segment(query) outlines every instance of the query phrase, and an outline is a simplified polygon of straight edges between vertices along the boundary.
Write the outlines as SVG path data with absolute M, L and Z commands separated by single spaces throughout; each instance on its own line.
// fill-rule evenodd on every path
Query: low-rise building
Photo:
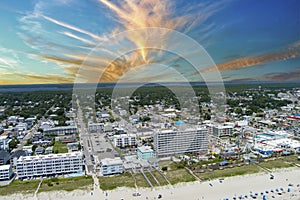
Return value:
M 77 141 L 76 137 L 65 137 L 61 139 L 61 142 L 65 144 L 69 143 L 73 143 L 77 142 Z
M 15 128 L 17 131 L 27 131 L 28 127 L 28 124 L 26 123 L 20 123 L 16 125 Z
M 12 166 L 10 165 L 1 165 L 0 168 L 0 180 L 7 180 L 11 179 L 12 175 L 13 175 Z
M 25 118 L 25 123 L 27 123 L 28 127 L 34 126 L 33 125 L 35 122 L 36 118 L 27 118 L 26 120 Z
M 123 173 L 124 169 L 123 168 L 123 164 L 122 160 L 118 157 L 114 158 L 105 158 L 100 161 L 100 170 L 103 175 L 106 175 L 119 174 Z
M 136 135 L 137 134 L 121 134 L 119 135 L 114 135 L 114 146 L 124 148 L 122 147 L 135 146 L 137 144 Z
M 149 146 L 140 146 L 142 147 L 138 147 L 137 150 L 137 155 L 139 159 L 143 160 L 147 160 L 154 157 L 154 153 L 153 149 Z
M 77 142 L 73 142 L 75 143 L 67 143 L 67 146 L 68 150 L 74 151 L 78 151 L 78 149 L 79 143 Z
M 58 175 L 74 173 L 82 173 L 82 152 L 71 152 L 73 153 L 55 154 L 44 155 L 32 156 L 28 156 L 24 157 L 22 156 L 17 160 L 16 171 L 19 178 L 21 179 L 33 177 L 48 176 L 54 175 Z
M 75 126 L 62 126 L 58 127 L 48 128 L 44 129 L 43 133 L 45 134 L 54 135 L 62 136 L 65 135 L 69 135 L 76 134 L 77 132 L 77 127 Z
M 44 152 L 44 148 L 40 146 L 39 146 L 35 149 L 35 153 L 38 155 L 45 153 Z
M 32 144 L 43 145 L 47 145 L 51 143 L 52 142 L 52 138 L 50 137 L 39 135 L 38 136 L 34 136 L 32 139 Z
M 89 123 L 88 126 L 88 131 L 91 133 L 103 133 L 104 131 L 104 124 L 102 123 Z
M 50 146 L 45 149 L 45 154 L 52 154 L 53 152 L 53 146 Z

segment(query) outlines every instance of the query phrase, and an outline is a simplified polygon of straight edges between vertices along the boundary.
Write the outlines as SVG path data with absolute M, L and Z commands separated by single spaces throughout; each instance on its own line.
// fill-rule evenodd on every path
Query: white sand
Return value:
M 300 200 L 300 187 L 296 187 L 300 182 L 300 168 L 289 168 L 272 173 L 275 177 L 275 179 L 271 180 L 269 174 L 261 173 L 242 176 L 238 176 L 227 178 L 221 183 L 217 180 L 215 180 L 204 182 L 182 183 L 172 186 L 168 186 L 153 188 L 155 189 L 143 188 L 137 191 L 141 193 L 141 197 L 133 197 L 133 193 L 137 190 L 130 188 L 119 188 L 107 192 L 107 197 L 105 192 L 97 190 L 91 196 L 91 191 L 76 190 L 71 192 L 59 191 L 43 193 L 43 192 L 38 194 L 36 199 L 33 194 L 27 195 L 17 194 L 6 196 L 0 196 L 0 200 L 17 200 L 21 199 L 28 200 L 34 200 L 38 199 L 43 200 L 57 200 L 61 199 L 66 200 L 89 200 L 98 199 L 96 200 L 107 199 L 120 200 L 122 197 L 124 200 L 131 199 L 153 199 L 157 199 L 158 194 L 162 195 L 162 199 L 175 200 L 195 200 L 200 199 L 217 200 L 227 198 L 232 199 L 236 194 L 236 197 L 247 194 L 249 197 L 250 191 L 259 194 L 257 199 L 263 199 L 259 192 L 263 192 L 282 188 L 286 191 L 288 187 L 291 188 L 291 192 L 286 192 L 282 195 L 267 193 L 268 199 L 281 199 L 279 200 L 289 199 Z M 294 183 L 293 187 L 288 186 L 289 183 Z M 273 194 L 276 198 L 270 198 Z M 293 194 L 297 196 L 290 196 Z

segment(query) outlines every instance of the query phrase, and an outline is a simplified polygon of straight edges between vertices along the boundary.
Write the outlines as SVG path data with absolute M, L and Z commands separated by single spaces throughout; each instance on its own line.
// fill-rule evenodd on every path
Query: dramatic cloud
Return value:
M 41 37 L 31 37 L 24 34 L 24 38 L 27 44 L 34 48 L 43 50 L 38 57 L 44 60 L 57 63 L 63 67 L 65 72 L 74 75 L 80 67 L 85 69 L 80 71 L 89 81 L 114 82 L 124 75 L 129 69 L 139 69 L 139 66 L 153 62 L 157 59 L 168 61 L 173 59 L 167 58 L 163 56 L 163 51 L 159 49 L 148 49 L 155 42 L 164 47 L 163 41 L 148 40 L 156 34 L 162 34 L 161 38 L 168 38 L 169 30 L 178 30 L 182 32 L 187 32 L 205 21 L 222 7 L 223 1 L 215 3 L 208 2 L 191 5 L 186 4 L 181 8 L 176 8 L 172 1 L 147 0 L 133 1 L 129 0 L 112 2 L 105 0 L 98 0 L 98 2 L 109 9 L 108 16 L 115 21 L 117 25 L 110 32 L 105 32 L 100 35 L 88 31 L 81 27 L 67 23 L 44 14 L 45 4 L 41 3 L 36 7 L 35 12 L 21 19 L 28 25 L 33 24 L 37 33 L 42 33 Z M 66 30 L 56 32 L 82 44 L 81 46 L 74 46 L 74 51 L 72 51 L 71 45 L 63 44 L 63 45 L 45 40 L 46 34 L 44 30 L 41 30 L 43 21 L 49 22 L 57 26 L 61 27 Z M 111 37 L 121 32 L 135 30 L 139 30 L 148 27 L 155 27 L 166 28 L 166 31 L 157 33 L 152 30 L 143 32 L 139 31 L 123 35 L 124 38 L 115 38 Z M 103 72 L 101 77 L 94 77 L 95 72 Z M 123 52 L 126 52 L 126 48 L 136 49 L 124 55 Z M 45 53 L 50 46 L 52 55 L 46 55 Z M 127 40 L 131 43 L 130 47 L 122 43 Z M 209 23 L 205 27 L 213 28 Z M 93 51 L 93 55 L 89 55 L 89 51 Z M 123 49 L 118 49 L 121 45 Z M 157 74 L 161 78 L 163 75 Z M 50 32 L 48 35 L 54 34 Z M 30 32 L 28 28 L 25 29 Z
M 2 85 L 11 84 L 44 84 L 48 83 L 51 84 L 72 83 L 74 80 L 74 78 L 72 77 L 63 76 L 54 74 L 41 75 L 35 74 L 15 73 L 8 73 L 0 80 L 0 84 Z
M 268 53 L 254 57 L 250 57 L 242 58 L 218 64 L 217 65 L 216 67 L 212 67 L 202 70 L 202 72 L 212 72 L 218 70 L 222 71 L 225 70 L 231 70 L 245 68 L 254 66 L 274 61 L 290 59 L 300 57 L 300 50 L 299 46 L 300 42 L 294 44 L 291 48 L 274 52 Z

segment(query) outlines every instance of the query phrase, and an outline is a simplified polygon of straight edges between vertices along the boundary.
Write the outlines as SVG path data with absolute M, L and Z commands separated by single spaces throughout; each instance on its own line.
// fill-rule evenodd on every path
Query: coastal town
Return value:
M 1 119 L 0 134 L 0 183 L 3 188 L 26 181 L 37 183 L 37 188 L 34 188 L 35 194 L 44 187 L 51 188 L 58 184 L 60 179 L 82 178 L 95 188 L 91 189 L 91 195 L 96 194 L 96 190 L 105 191 L 125 186 L 135 188 L 136 192 L 132 193 L 133 197 L 140 197 L 142 188 L 154 188 L 162 186 L 170 186 L 183 182 L 207 181 L 216 180 L 221 182 L 227 177 L 262 172 L 269 175 L 270 180 L 278 178 L 273 173 L 276 168 L 300 168 L 300 102 L 300 87 L 275 88 L 262 85 L 252 85 L 252 87 L 232 86 L 224 96 L 227 103 L 223 115 L 219 115 L 214 111 L 216 106 L 204 88 L 200 87 L 195 89 L 199 103 L 199 114 L 194 114 L 193 107 L 182 108 L 175 96 L 167 88 L 147 87 L 136 91 L 131 97 L 127 96 L 120 97 L 119 102 L 128 102 L 128 109 L 124 109 L 121 104 L 111 104 L 114 100 L 109 97 L 109 92 L 98 91 L 95 95 L 95 109 L 72 104 L 73 100 L 70 91 L 51 92 L 46 95 L 40 92 L 26 93 L 1 93 L 0 100 L 0 115 Z M 276 190 L 230 197 L 242 199 L 247 197 L 266 199 L 290 193 L 292 184 L 296 188 L 298 183 L 290 183 L 289 189 Z M 36 95 L 48 96 L 43 101 L 35 99 Z M 158 194 L 157 198 L 163 198 L 163 194 Z M 190 102 L 188 97 L 184 100 Z

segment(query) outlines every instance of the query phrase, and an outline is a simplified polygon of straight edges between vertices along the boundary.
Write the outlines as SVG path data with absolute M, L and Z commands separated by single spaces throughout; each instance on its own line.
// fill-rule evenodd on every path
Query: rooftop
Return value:
M 102 165 L 119 165 L 124 163 L 122 162 L 121 158 L 117 157 L 115 158 L 111 159 L 113 158 L 105 158 L 101 160 Z
M 145 153 L 149 152 L 153 152 L 153 151 L 150 146 L 142 146 L 137 148 L 140 152 Z
M 8 165 L 0 165 L 0 170 L 10 170 L 8 169 L 12 166 Z
M 64 157 L 81 157 L 82 155 L 82 153 L 80 152 L 72 152 L 70 153 L 54 154 L 43 155 L 29 156 L 22 156 L 17 160 L 19 161 L 24 160 L 22 161 L 26 160 L 30 161 L 33 160 L 37 160 L 50 159 Z

